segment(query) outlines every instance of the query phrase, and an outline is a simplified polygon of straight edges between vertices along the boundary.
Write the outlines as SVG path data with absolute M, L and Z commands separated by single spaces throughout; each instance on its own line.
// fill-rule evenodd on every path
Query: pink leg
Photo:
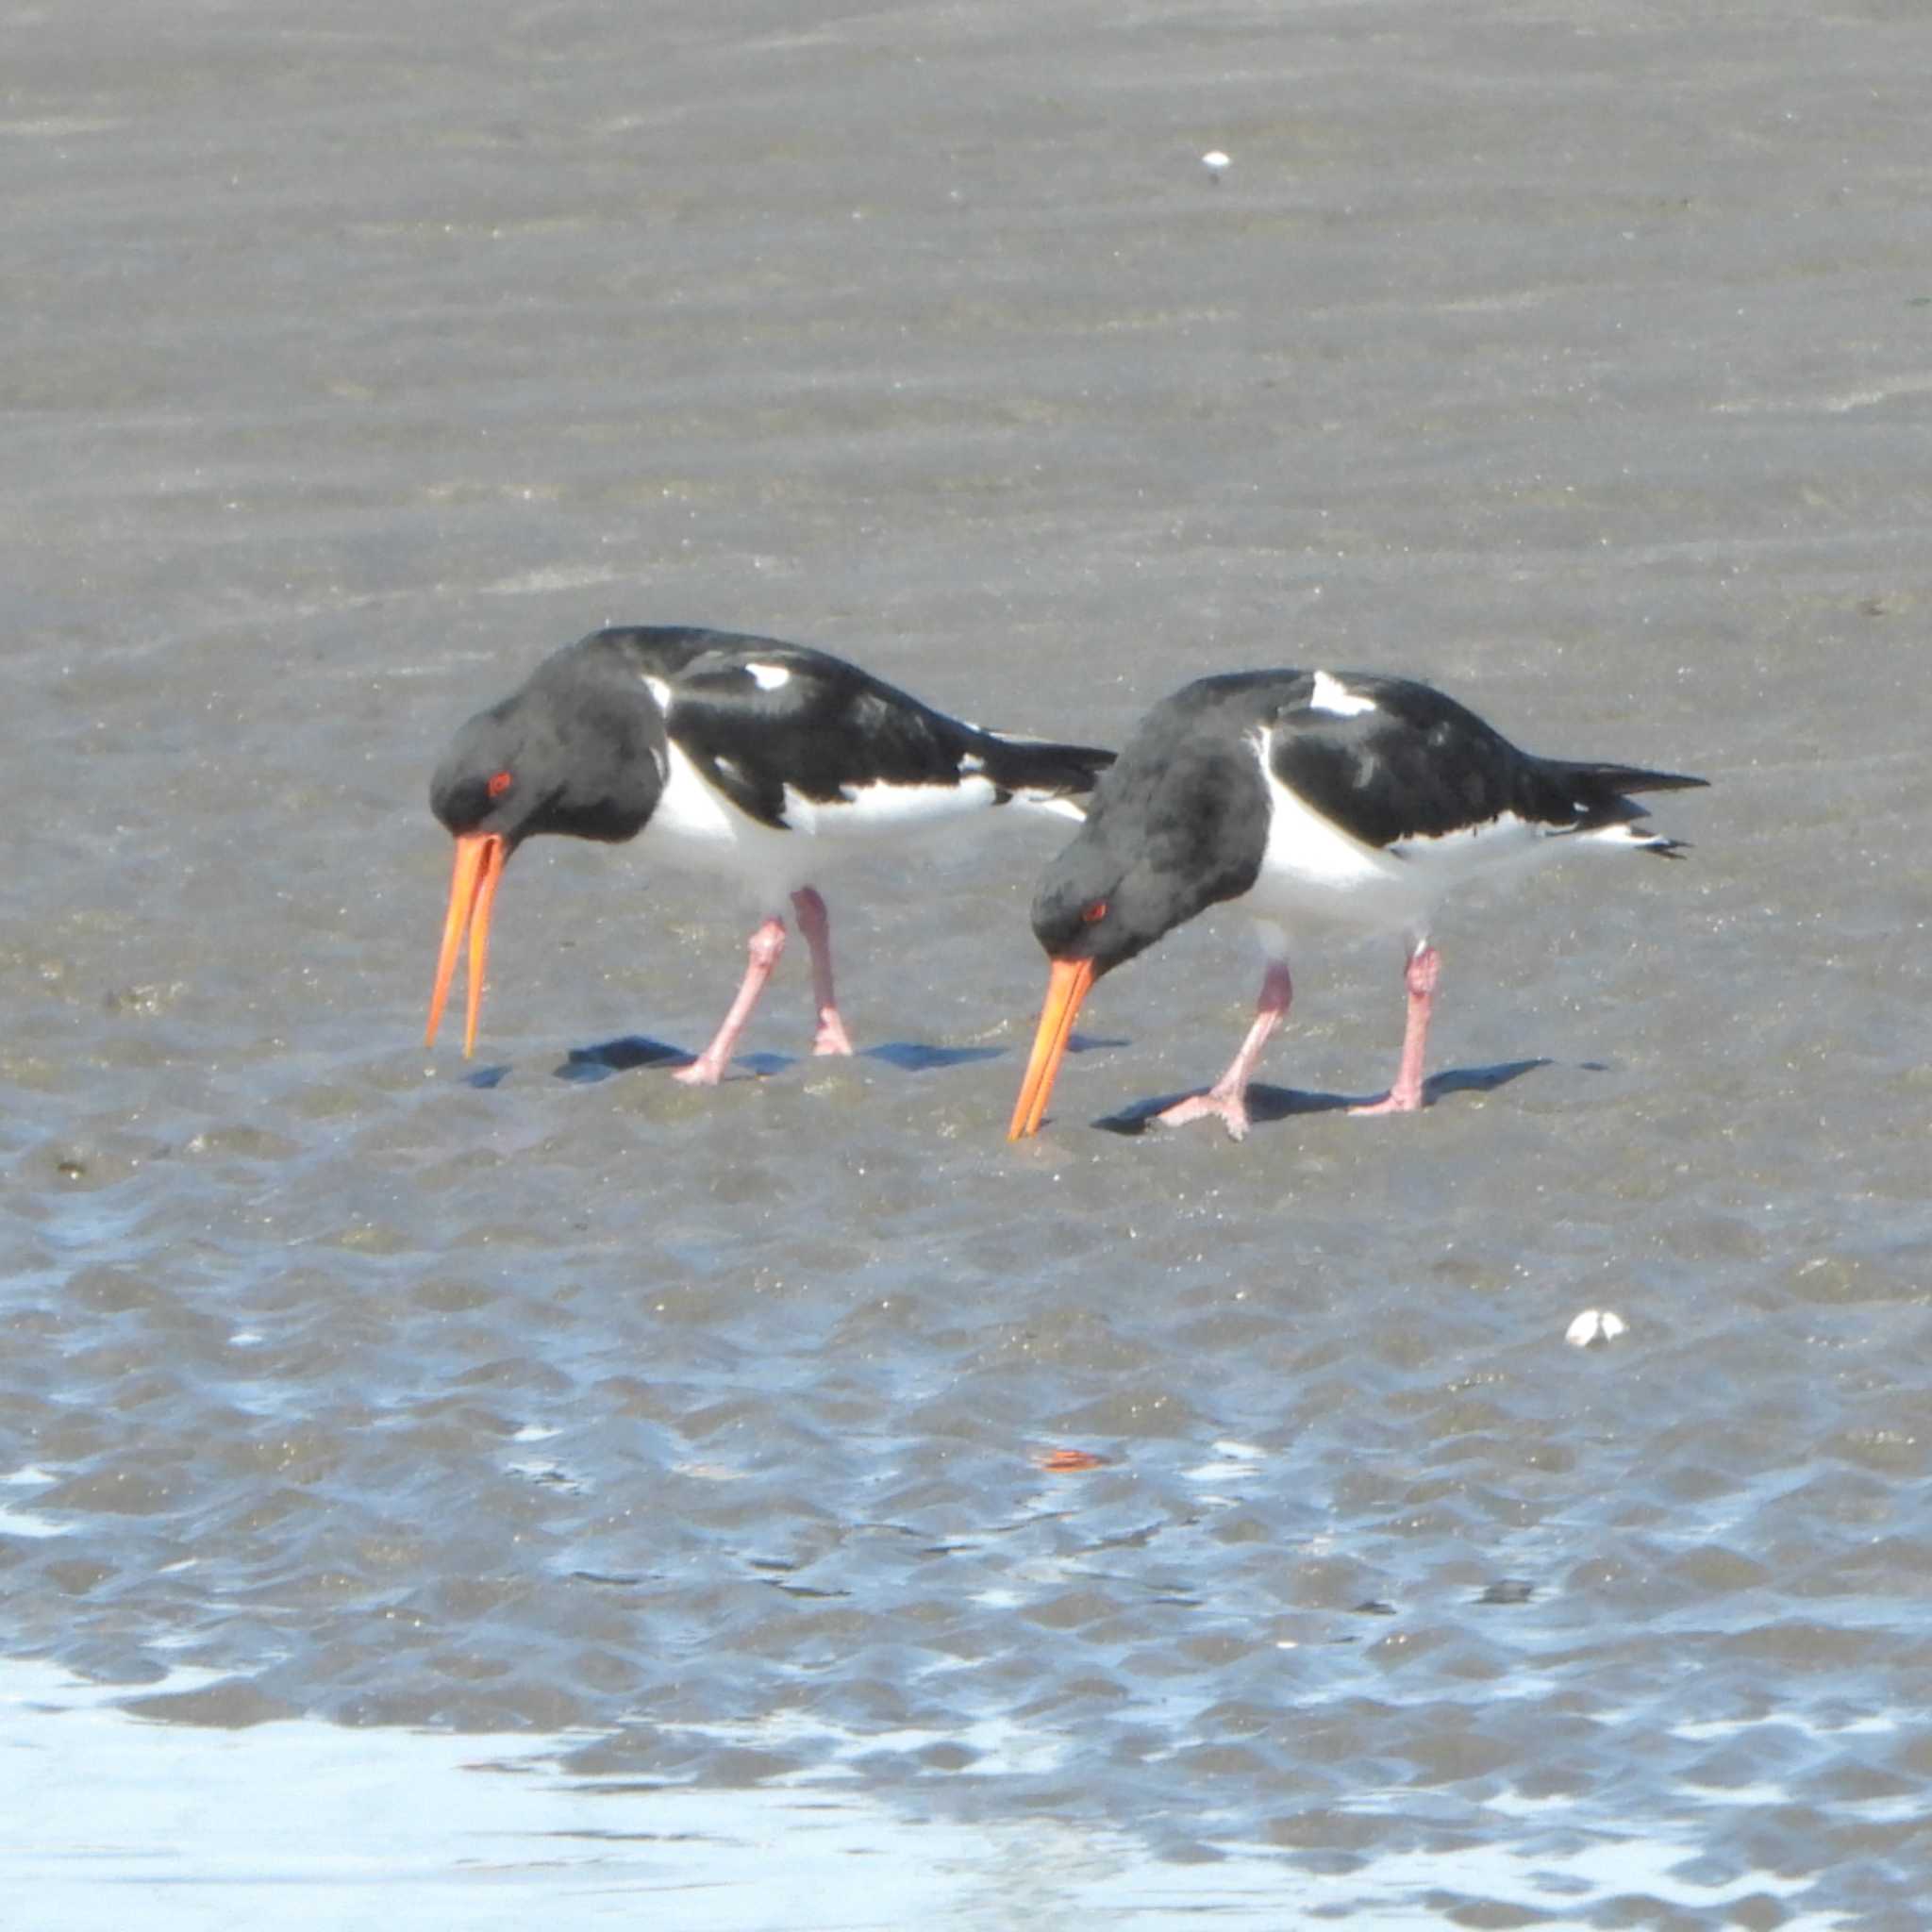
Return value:
M 1176 1126 L 1211 1115 L 1221 1118 L 1230 1137 L 1238 1141 L 1245 1138 L 1250 1124 L 1243 1096 L 1265 1044 L 1290 1006 L 1292 987 L 1287 963 L 1275 959 L 1267 966 L 1253 1023 L 1238 1053 L 1222 1077 L 1208 1092 L 1189 1097 L 1154 1117 L 1159 1124 Z
M 1409 956 L 1405 975 L 1407 999 L 1405 1034 L 1397 1075 L 1389 1094 L 1379 1102 L 1349 1109 L 1353 1113 L 1365 1116 L 1418 1111 L 1424 1105 L 1424 1063 L 1426 1038 L 1440 968 L 1440 955 L 1425 941 Z
M 748 965 L 736 997 L 710 1043 L 696 1060 L 674 1074 L 673 1078 L 688 1084 L 717 1085 L 732 1056 L 738 1039 L 784 949 L 786 935 L 783 920 L 774 915 L 766 919 L 754 932 L 749 942 Z
M 827 911 L 823 899 L 816 890 L 808 886 L 791 895 L 800 929 L 809 948 L 815 1007 L 818 1022 L 813 1049 L 815 1055 L 851 1055 L 854 1051 L 835 1001 Z

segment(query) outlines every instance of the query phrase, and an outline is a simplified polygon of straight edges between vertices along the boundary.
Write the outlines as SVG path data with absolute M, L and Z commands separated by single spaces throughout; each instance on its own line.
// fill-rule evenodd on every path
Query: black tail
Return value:
M 1539 775 L 1542 782 L 1561 794 L 1572 809 L 1581 814 L 1579 830 L 1646 817 L 1648 810 L 1627 795 L 1634 792 L 1701 788 L 1709 782 L 1700 777 L 1601 762 L 1541 759 Z
M 1003 792 L 1046 806 L 1062 801 L 1061 809 L 1078 814 L 1081 802 L 1091 792 L 1100 774 L 1115 761 L 1116 753 L 1108 749 L 1001 736 L 991 732 L 981 732 L 979 748 L 987 777 Z
M 1660 857 L 1673 858 L 1688 847 L 1685 841 L 1652 833 L 1637 823 L 1647 818 L 1649 808 L 1628 795 L 1635 792 L 1702 788 L 1709 782 L 1700 777 L 1608 763 L 1542 759 L 1541 775 L 1579 816 L 1571 828 L 1578 832 L 1597 831 L 1619 825 L 1631 826 L 1629 844 Z
M 1705 788 L 1710 782 L 1701 777 L 1602 762 L 1546 759 L 1541 761 L 1557 783 L 1581 787 L 1580 798 L 1595 793 L 1608 798 L 1634 792 Z

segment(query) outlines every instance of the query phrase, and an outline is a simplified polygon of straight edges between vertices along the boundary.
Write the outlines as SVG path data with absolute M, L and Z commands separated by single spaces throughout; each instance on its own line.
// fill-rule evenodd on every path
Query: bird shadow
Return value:
M 696 1057 L 690 1051 L 649 1037 L 631 1035 L 570 1050 L 565 1062 L 553 1070 L 556 1077 L 574 1084 L 592 1084 L 637 1069 L 691 1065 Z M 889 1041 L 858 1050 L 855 1058 L 879 1062 L 905 1073 L 928 1072 L 1001 1058 L 1008 1049 L 993 1046 L 946 1046 L 912 1041 Z M 731 1075 L 762 1077 L 779 1074 L 798 1065 L 802 1057 L 769 1052 L 752 1052 L 734 1057 Z M 508 1069 L 487 1070 L 496 1077 L 475 1083 L 493 1085 Z M 1088 1041 L 1089 1045 L 1116 1042 Z
M 631 1035 L 568 1051 L 565 1062 L 553 1070 L 555 1077 L 576 1084 L 592 1084 L 639 1068 L 691 1064 L 695 1057 L 682 1048 L 643 1036 Z
M 910 1041 L 893 1041 L 858 1049 L 858 1058 L 878 1060 L 904 1072 L 916 1073 L 973 1063 L 1002 1057 L 1006 1048 L 987 1046 L 948 1047 Z
M 1257 1083 L 1249 1086 L 1245 1098 L 1251 1124 L 1259 1125 L 1297 1116 L 1339 1112 L 1372 1104 L 1381 1095 L 1356 1095 L 1292 1090 Z M 1486 1066 L 1446 1070 L 1424 1080 L 1424 1107 L 1431 1106 L 1449 1093 L 1495 1091 L 1530 1073 L 1555 1063 L 1549 1058 L 1541 1057 Z M 1091 1123 L 1096 1128 L 1124 1136 L 1137 1136 L 1158 1124 L 1158 1116 L 1175 1104 L 1206 1090 L 1192 1089 L 1144 1100 Z

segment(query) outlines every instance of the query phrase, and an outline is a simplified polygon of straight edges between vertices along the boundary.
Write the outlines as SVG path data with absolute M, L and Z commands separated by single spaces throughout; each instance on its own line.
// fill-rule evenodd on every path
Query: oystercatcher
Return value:
M 1397 1074 L 1387 1097 L 1357 1113 L 1413 1112 L 1424 1104 L 1423 1060 L 1440 959 L 1428 935 L 1436 908 L 1463 883 L 1516 872 L 1578 844 L 1673 856 L 1682 842 L 1649 831 L 1630 792 L 1703 786 L 1701 778 L 1615 764 L 1548 759 L 1521 751 L 1463 706 L 1419 681 L 1374 674 L 1277 669 L 1207 677 L 1157 705 L 1098 786 L 1078 836 L 1046 869 L 1033 904 L 1032 925 L 1051 962 L 1049 989 L 1008 1138 L 1037 1131 L 1079 1007 L 1096 979 L 1211 905 L 1235 901 L 1255 916 L 1269 958 L 1254 1022 L 1240 1050 L 1216 1086 L 1156 1116 L 1173 1125 L 1212 1114 L 1239 1140 L 1248 1129 L 1244 1094 L 1265 1042 L 1290 1006 L 1289 939 L 1326 928 L 1348 934 L 1401 933 L 1406 946 L 1407 1023 Z
M 1103 749 L 1008 738 L 949 718 L 839 658 L 796 644 L 696 627 L 604 628 L 554 654 L 521 689 L 463 725 L 432 778 L 430 807 L 457 840 L 450 897 L 425 1041 L 433 1042 L 466 930 L 470 955 L 464 1054 L 475 1048 L 491 907 L 505 863 L 525 838 L 549 832 L 615 843 L 637 839 L 648 856 L 734 883 L 750 896 L 760 917 L 738 994 L 708 1047 L 675 1077 L 714 1085 L 785 943 L 784 908 L 789 898 L 809 949 L 818 1018 L 814 1052 L 848 1055 L 853 1049 L 835 1001 L 826 908 L 813 882 L 838 863 L 1012 803 L 1079 819 L 1081 800 L 1114 755 Z

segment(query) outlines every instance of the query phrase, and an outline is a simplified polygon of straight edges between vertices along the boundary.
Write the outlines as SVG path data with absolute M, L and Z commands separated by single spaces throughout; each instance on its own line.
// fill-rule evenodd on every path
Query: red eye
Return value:
M 499 771 L 489 778 L 487 785 L 488 795 L 492 799 L 500 797 L 510 789 L 514 781 L 511 774 L 508 771 Z
M 1088 905 L 1082 911 L 1080 915 L 1082 922 L 1089 924 L 1096 924 L 1107 916 L 1108 908 L 1108 902 L 1103 899 Z

